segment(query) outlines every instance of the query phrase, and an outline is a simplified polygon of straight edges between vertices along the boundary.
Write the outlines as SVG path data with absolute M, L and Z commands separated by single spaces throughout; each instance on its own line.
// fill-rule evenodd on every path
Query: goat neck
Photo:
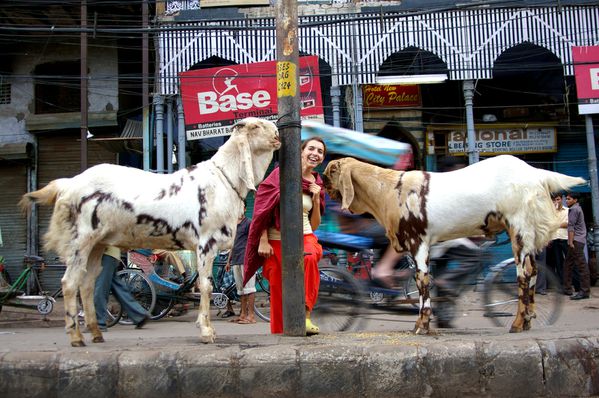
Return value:
M 354 185 L 355 195 L 350 210 L 356 213 L 370 213 L 382 225 L 398 225 L 400 219 L 388 220 L 385 219 L 399 214 L 396 210 L 397 200 L 397 191 L 394 189 L 397 185 L 404 171 L 395 171 L 364 163 L 362 167 L 355 167 L 352 173 L 352 178 Z

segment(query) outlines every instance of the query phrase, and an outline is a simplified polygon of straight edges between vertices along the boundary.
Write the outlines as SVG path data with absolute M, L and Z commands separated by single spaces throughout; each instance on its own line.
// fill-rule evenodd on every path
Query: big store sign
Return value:
M 572 54 L 574 65 L 578 102 L 579 114 L 595 114 L 599 113 L 599 46 L 586 46 L 584 47 L 572 47 Z
M 258 63 L 228 66 L 189 71 L 180 73 L 180 90 L 183 103 L 187 141 L 230 134 L 230 127 L 243 118 L 251 116 L 273 120 L 278 118 L 277 97 L 276 60 Z M 323 122 L 324 118 L 317 56 L 300 57 L 299 89 L 302 119 L 312 119 Z

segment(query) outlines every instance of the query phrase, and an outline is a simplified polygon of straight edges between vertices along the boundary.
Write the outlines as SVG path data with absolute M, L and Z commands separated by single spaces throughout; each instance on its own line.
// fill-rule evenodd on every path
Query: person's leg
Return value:
M 231 300 L 228 300 L 227 303 L 226 311 L 221 315 L 221 318 L 227 318 L 233 316 L 235 316 L 235 313 L 232 304 Z
M 149 315 L 147 311 L 135 300 L 125 282 L 121 278 L 116 275 L 116 264 L 113 273 L 111 287 L 113 293 L 121 305 L 124 312 L 126 312 L 129 318 L 134 324 L 140 327 L 142 326 Z
M 386 249 L 383 255 L 372 270 L 372 278 L 378 280 L 384 285 L 390 288 L 393 286 L 393 281 L 394 267 L 404 254 L 405 253 L 397 253 L 390 244 Z
M 578 272 L 580 279 L 580 289 L 579 294 L 586 297 L 590 297 L 590 281 L 588 268 L 584 254 L 584 244 L 579 242 L 575 242 L 575 262 Z
M 318 263 L 322 256 L 322 248 L 318 242 L 316 236 L 312 234 L 304 236 L 304 251 L 310 254 L 304 255 L 304 276 L 306 311 L 306 332 L 308 335 L 320 333 L 318 326 L 314 325 L 311 320 L 311 312 L 318 298 L 318 295 L 320 283 L 320 275 L 318 267 Z
M 318 267 L 318 263 L 322 257 L 322 247 L 318 242 L 316 236 L 312 234 L 304 236 L 304 251 L 310 254 L 304 255 L 304 278 L 306 301 L 306 307 L 307 311 L 311 311 L 317 301 L 320 282 L 320 275 Z
M 240 312 L 239 321 L 243 321 L 247 320 L 248 315 L 247 304 L 248 299 L 247 295 L 243 294 L 240 297 L 240 305 L 241 307 Z
M 269 242 L 273 248 L 274 254 L 265 260 L 263 267 L 263 276 L 269 281 L 270 291 L 270 304 L 271 308 L 270 313 L 270 328 L 272 334 L 279 334 L 283 333 L 282 293 L 282 279 L 281 256 L 281 242 L 277 240 L 271 240 Z
M 545 248 L 540 254 L 536 256 L 535 261 L 537 265 L 537 276 L 535 286 L 535 291 L 541 294 L 546 294 L 547 285 L 547 281 L 545 271 L 543 266 L 547 267 L 547 248 Z
M 564 282 L 563 271 L 565 258 L 567 251 L 567 241 L 561 239 L 557 239 L 552 242 L 553 257 L 556 275 L 557 275 L 561 285 L 563 286 Z
M 245 303 L 246 315 L 245 319 L 243 323 L 256 323 L 254 315 L 254 308 L 256 287 L 255 286 L 256 277 L 255 275 L 250 278 L 246 284 L 243 289 L 243 297 L 245 297 Z
M 564 294 L 569 295 L 573 294 L 572 281 L 572 269 L 574 265 L 574 250 L 568 246 L 568 249 L 564 264 L 563 273 L 563 279 L 564 277 L 563 284 Z
M 246 295 L 247 299 L 246 304 L 247 302 L 247 321 L 250 323 L 254 323 L 256 322 L 254 313 L 255 297 L 255 293 L 251 293 Z
M 109 297 L 113 274 L 115 273 L 118 265 L 118 260 L 108 255 L 102 255 L 102 269 L 95 282 L 94 299 L 94 304 L 96 311 L 96 317 L 98 322 L 98 326 L 102 329 L 106 329 L 106 321 L 107 305 Z

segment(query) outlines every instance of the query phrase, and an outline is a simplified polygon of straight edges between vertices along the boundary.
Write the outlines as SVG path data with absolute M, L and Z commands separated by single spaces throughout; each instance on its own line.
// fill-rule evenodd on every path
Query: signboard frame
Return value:
M 555 124 L 541 123 L 524 123 L 520 124 L 475 124 L 476 148 L 481 156 L 491 156 L 503 154 L 519 155 L 524 154 L 554 153 L 558 152 L 557 143 L 557 129 Z M 426 146 L 429 154 L 434 153 L 434 146 L 439 146 L 434 140 L 434 134 L 445 133 L 446 141 L 443 146 L 447 155 L 458 156 L 465 156 L 467 152 L 467 127 L 463 125 L 446 125 L 442 126 L 428 126 L 426 137 Z M 462 143 L 460 147 L 457 143 Z
M 574 65 L 574 69 L 577 93 L 579 114 L 583 115 L 590 114 L 595 114 L 599 113 L 599 46 L 590 46 L 578 47 L 574 46 L 572 49 L 572 57 Z
M 188 141 L 229 135 L 233 125 L 244 118 L 251 116 L 272 120 L 278 119 L 278 107 L 277 60 L 257 63 L 233 65 L 186 71 L 179 74 L 181 94 L 183 105 L 186 135 Z M 324 121 L 324 113 L 317 56 L 306 56 L 299 59 L 299 67 L 300 115 L 302 119 Z

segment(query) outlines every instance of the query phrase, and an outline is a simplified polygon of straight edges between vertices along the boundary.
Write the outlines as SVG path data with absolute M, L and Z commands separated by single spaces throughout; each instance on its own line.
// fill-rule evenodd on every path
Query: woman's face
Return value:
M 309 140 L 306 144 L 301 154 L 302 165 L 306 166 L 312 169 L 320 165 L 323 161 L 325 152 L 324 145 L 320 142 L 316 140 Z

